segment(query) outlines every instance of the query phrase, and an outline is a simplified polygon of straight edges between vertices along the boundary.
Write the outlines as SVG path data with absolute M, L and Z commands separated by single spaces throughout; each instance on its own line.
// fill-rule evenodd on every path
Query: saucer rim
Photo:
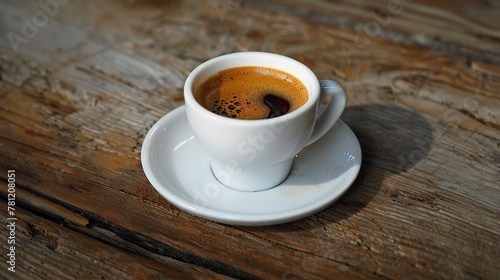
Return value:
M 167 187 L 161 183 L 153 171 L 150 153 L 152 147 L 151 143 L 156 131 L 160 128 L 167 126 L 179 118 L 185 117 L 185 104 L 172 110 L 157 121 L 150 129 L 144 139 L 141 150 L 141 161 L 144 172 L 148 180 L 157 191 L 169 202 L 180 209 L 194 215 L 205 219 L 230 225 L 253 226 L 260 226 L 281 224 L 301 219 L 323 210 L 332 204 L 345 194 L 355 181 L 361 168 L 362 158 L 362 153 L 359 141 L 355 134 L 346 123 L 339 119 L 336 124 L 340 123 L 343 129 L 347 129 L 347 133 L 350 133 L 355 141 L 354 145 L 357 150 L 358 155 L 355 159 L 356 161 L 352 171 L 343 173 L 339 176 L 349 176 L 347 182 L 340 185 L 340 191 L 336 191 L 314 202 L 312 206 L 308 205 L 282 212 L 277 212 L 256 214 L 234 213 L 228 212 L 206 207 L 197 203 L 185 199 L 174 193 L 170 188 L 177 188 L 170 183 Z M 280 186 L 281 184 L 271 189 L 258 192 L 268 192 Z

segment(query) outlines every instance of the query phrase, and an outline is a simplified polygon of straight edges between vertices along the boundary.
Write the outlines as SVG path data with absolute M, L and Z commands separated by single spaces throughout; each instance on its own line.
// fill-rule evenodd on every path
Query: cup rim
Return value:
M 250 126 L 263 124 L 277 121 L 286 122 L 299 116 L 310 109 L 312 106 L 316 106 L 319 98 L 320 87 L 319 80 L 309 67 L 294 59 L 283 55 L 273 53 L 249 51 L 247 52 L 237 52 L 221 55 L 208 60 L 196 67 L 188 76 L 184 84 L 184 92 L 185 104 L 191 106 L 202 114 L 211 119 L 241 126 L 246 125 Z M 306 103 L 294 111 L 278 117 L 267 119 L 248 120 L 242 119 L 230 118 L 216 114 L 205 108 L 197 102 L 194 96 L 193 85 L 194 80 L 198 76 L 210 66 L 228 60 L 236 59 L 243 56 L 246 57 L 251 56 L 269 59 L 279 59 L 302 69 L 303 74 L 300 78 L 295 75 L 308 89 L 309 97 Z M 274 68 L 271 66 L 259 64 L 246 63 L 241 66 L 260 66 Z M 278 67 L 273 67 L 276 69 L 286 72 L 292 75 L 287 69 L 283 69 Z M 220 71 L 240 66 L 240 65 L 223 68 Z M 209 74 L 205 80 L 214 75 L 217 71 Z M 309 80 L 306 84 L 305 79 Z M 310 84 L 311 88 L 306 85 Z

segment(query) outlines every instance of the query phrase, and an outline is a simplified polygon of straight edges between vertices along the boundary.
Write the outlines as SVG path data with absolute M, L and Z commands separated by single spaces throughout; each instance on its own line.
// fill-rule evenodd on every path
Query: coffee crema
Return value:
M 308 98 L 308 92 L 306 88 L 300 80 L 292 75 L 280 70 L 272 68 L 256 66 L 246 66 L 226 69 L 209 78 L 198 87 L 195 93 L 195 98 L 200 105 L 212 112 L 227 117 L 248 120 L 264 119 L 268 118 L 277 117 L 295 110 L 299 108 L 307 102 Z

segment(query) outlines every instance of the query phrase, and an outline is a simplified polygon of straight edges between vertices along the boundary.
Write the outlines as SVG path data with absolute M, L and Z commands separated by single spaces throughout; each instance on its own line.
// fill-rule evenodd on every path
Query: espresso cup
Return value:
M 187 77 L 184 88 L 184 94 L 187 118 L 196 139 L 208 156 L 213 174 L 218 181 L 229 188 L 241 191 L 260 191 L 272 188 L 283 182 L 287 177 L 291 169 L 295 156 L 305 147 L 313 143 L 324 135 L 337 121 L 345 108 L 347 101 L 347 96 L 344 90 L 337 82 L 329 80 L 319 81 L 312 71 L 302 63 L 288 57 L 276 54 L 261 52 L 240 52 L 220 56 L 209 60 L 195 68 Z M 308 100 L 299 108 L 280 116 L 268 119 L 248 120 L 236 119 L 219 115 L 203 107 L 195 98 L 195 93 L 203 82 L 222 71 L 233 68 L 247 66 L 273 68 L 287 73 L 297 78 L 305 87 L 308 93 Z

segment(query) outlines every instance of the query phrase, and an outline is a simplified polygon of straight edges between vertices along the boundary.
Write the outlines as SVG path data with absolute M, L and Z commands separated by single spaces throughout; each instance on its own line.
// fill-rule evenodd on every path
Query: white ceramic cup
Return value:
M 209 60 L 195 68 L 187 78 L 184 88 L 184 94 L 187 118 L 196 139 L 208 155 L 213 174 L 222 184 L 234 189 L 242 191 L 262 191 L 276 186 L 285 180 L 291 169 L 294 158 L 304 147 L 313 143 L 325 134 L 337 121 L 345 108 L 347 101 L 347 95 L 341 86 L 336 82 L 329 80 L 319 81 L 310 69 L 296 60 L 280 55 L 261 52 L 240 52 L 220 56 Z M 243 120 L 230 118 L 218 115 L 202 107 L 195 99 L 194 94 L 199 86 L 210 77 L 223 70 L 242 66 L 258 66 L 274 68 L 288 73 L 299 79 L 308 90 L 309 98 L 305 104 L 296 110 L 275 118 L 258 120 Z M 325 105 L 322 101 L 331 96 L 331 101 Z

